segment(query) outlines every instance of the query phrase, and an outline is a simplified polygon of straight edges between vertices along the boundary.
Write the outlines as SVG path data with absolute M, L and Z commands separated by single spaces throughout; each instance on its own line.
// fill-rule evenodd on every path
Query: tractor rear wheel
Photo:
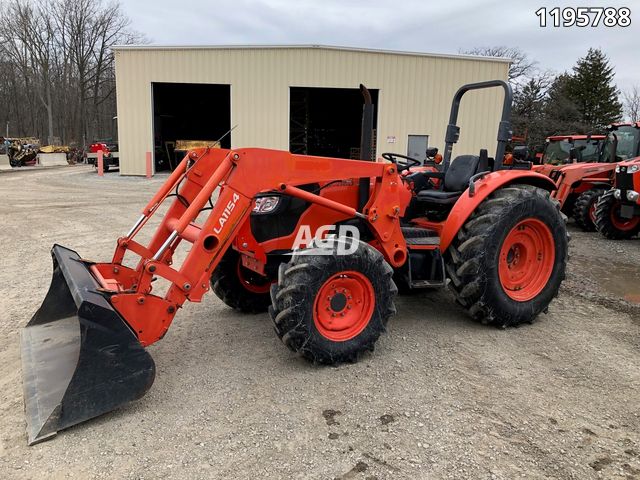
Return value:
M 239 253 L 231 248 L 225 254 L 211 276 L 211 284 L 213 292 L 228 306 L 246 313 L 259 313 L 266 312 L 271 303 L 269 291 L 272 281 L 252 271 L 243 266 Z
M 361 353 L 374 350 L 374 344 L 385 329 L 390 316 L 395 313 L 394 299 L 397 289 L 392 279 L 393 270 L 378 251 L 367 244 L 351 238 L 342 237 L 327 247 L 313 247 L 295 253 L 290 262 L 280 265 L 278 284 L 271 287 L 272 306 L 270 312 L 277 335 L 289 349 L 316 363 L 333 365 L 345 362 L 356 362 Z M 341 242 L 348 247 L 354 242 L 358 243 L 356 251 L 350 254 L 341 254 L 339 246 Z
M 584 231 L 595 231 L 595 209 L 599 198 L 606 190 L 598 188 L 585 191 L 579 195 L 574 205 L 573 212 L 573 216 L 577 226 L 579 226 Z
M 448 250 L 448 273 L 451 287 L 458 303 L 465 308 L 474 319 L 503 328 L 532 322 L 540 312 L 546 312 L 548 306 L 557 294 L 565 273 L 568 245 L 568 237 L 564 218 L 560 211 L 559 203 L 550 199 L 547 191 L 533 186 L 517 184 L 496 190 L 480 204 L 460 230 Z
M 597 204 L 595 214 L 595 224 L 598 231 L 607 238 L 612 239 L 628 239 L 634 236 L 640 232 L 640 216 L 635 216 L 632 218 L 625 218 L 620 216 L 620 203 L 614 196 L 614 190 L 609 190 L 601 196 Z

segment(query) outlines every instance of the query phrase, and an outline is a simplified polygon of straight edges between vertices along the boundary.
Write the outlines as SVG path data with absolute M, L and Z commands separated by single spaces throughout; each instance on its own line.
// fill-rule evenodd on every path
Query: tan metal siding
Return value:
M 429 145 L 442 148 L 451 98 L 461 84 L 486 80 L 507 78 L 508 64 L 504 62 L 482 60 L 315 48 L 231 49 L 116 49 L 117 97 L 121 171 L 123 175 L 144 175 L 145 152 L 153 150 L 151 82 L 218 83 L 231 85 L 231 125 L 239 124 L 231 137 L 232 148 L 253 146 L 289 150 L 289 86 L 357 88 L 360 82 L 372 89 L 379 89 L 378 120 L 378 155 L 386 151 L 406 154 L 408 134 L 429 134 Z M 460 113 L 461 139 L 454 152 L 465 153 L 476 152 L 481 148 L 489 148 L 490 155 L 495 149 L 495 140 L 503 94 L 496 89 L 484 92 L 471 92 L 465 96 Z M 388 136 L 396 136 L 396 144 L 385 143 Z

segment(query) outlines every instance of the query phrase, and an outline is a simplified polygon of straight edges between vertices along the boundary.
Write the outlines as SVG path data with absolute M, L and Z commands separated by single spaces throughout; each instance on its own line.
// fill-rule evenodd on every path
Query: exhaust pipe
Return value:
M 372 161 L 373 126 L 374 112 L 374 107 L 369 90 L 361 83 L 359 87 L 364 100 L 362 118 L 360 152 L 360 159 L 367 161 Z M 369 199 L 370 189 L 370 178 L 360 178 L 359 183 L 359 198 L 358 211 L 361 213 Z

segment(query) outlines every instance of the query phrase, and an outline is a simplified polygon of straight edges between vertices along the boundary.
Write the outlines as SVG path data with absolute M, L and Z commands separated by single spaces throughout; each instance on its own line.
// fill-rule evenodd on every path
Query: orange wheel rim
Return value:
M 237 275 L 240 282 L 245 289 L 253 293 L 260 294 L 269 293 L 272 282 L 265 278 L 264 279 L 260 278 L 258 283 L 250 277 L 259 277 L 258 273 L 253 275 L 247 273 L 252 272 L 244 267 L 240 258 L 237 265 Z
M 334 275 L 325 281 L 319 290 L 313 305 L 313 317 L 316 328 L 327 339 L 338 342 L 350 340 L 360 334 L 369 323 L 375 307 L 375 294 L 373 286 L 366 276 L 356 271 L 345 271 Z
M 621 217 L 619 213 L 622 205 L 618 202 L 616 202 L 611 210 L 610 218 L 612 224 L 617 230 L 622 231 L 630 231 L 637 227 L 640 222 L 640 216 L 635 216 L 631 218 L 627 218 Z
M 552 233 L 548 226 L 538 219 L 528 218 L 520 222 L 512 228 L 505 238 L 500 251 L 498 272 L 501 285 L 505 292 L 511 299 L 521 302 L 526 302 L 536 297 L 544 288 L 548 282 L 553 272 L 555 257 L 555 244 Z

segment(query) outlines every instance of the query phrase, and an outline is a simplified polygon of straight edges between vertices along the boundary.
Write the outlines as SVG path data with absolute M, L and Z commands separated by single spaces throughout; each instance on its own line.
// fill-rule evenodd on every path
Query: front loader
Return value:
M 395 154 L 385 154 L 386 161 L 377 162 L 297 155 L 282 151 L 253 148 L 230 149 L 200 148 L 189 152 L 117 244 L 110 263 L 93 262 L 58 244 L 53 247 L 54 272 L 51 288 L 42 306 L 23 331 L 22 342 L 25 400 L 30 445 L 65 428 L 101 414 L 144 394 L 154 381 L 155 365 L 145 348 L 165 336 L 177 311 L 188 301 L 199 302 L 210 288 L 230 307 L 249 312 L 269 311 L 277 334 L 289 349 L 317 363 L 332 364 L 357 360 L 363 352 L 371 351 L 394 311 L 395 278 L 401 277 L 410 289 L 450 286 L 459 305 L 476 320 L 503 328 L 532 322 L 540 312 L 546 312 L 564 277 L 567 254 L 567 233 L 558 203 L 549 198 L 555 184 L 547 177 L 531 171 L 529 162 L 505 166 L 502 161 L 510 134 L 511 88 L 498 80 L 461 86 L 452 105 L 441 168 L 426 168 Z M 470 90 L 499 87 L 505 93 L 494 158 L 482 149 L 478 155 L 460 155 L 452 161 L 452 151 L 460 133 L 456 120 L 463 95 Z M 171 203 L 149 243 L 140 242 L 139 235 L 163 204 Z M 165 293 L 153 288 L 157 278 L 170 285 Z M 181 262 L 178 249 L 185 244 L 189 249 Z M 306 231 L 315 232 L 312 239 L 301 241 Z M 370 148 L 371 140 L 363 142 L 362 152 Z M 365 121 L 373 107 L 365 105 Z M 331 237 L 319 232 L 337 232 Z

